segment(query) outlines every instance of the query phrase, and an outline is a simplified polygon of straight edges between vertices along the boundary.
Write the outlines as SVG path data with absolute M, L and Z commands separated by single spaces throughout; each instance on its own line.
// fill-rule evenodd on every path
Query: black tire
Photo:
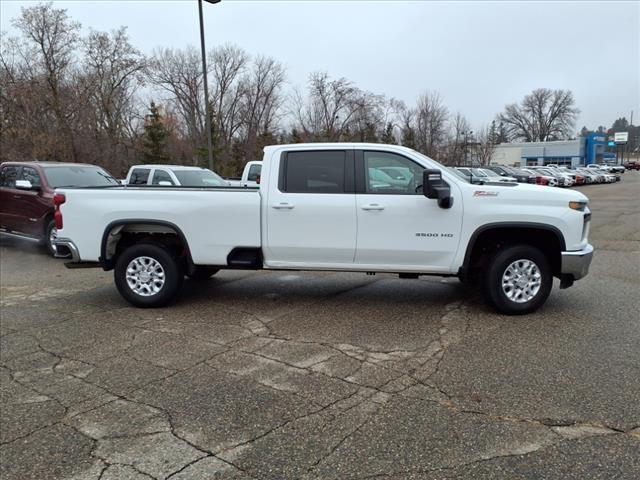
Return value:
M 547 299 L 551 291 L 553 283 L 553 277 L 548 260 L 542 251 L 532 246 L 526 245 L 514 245 L 500 250 L 493 256 L 485 270 L 483 282 L 483 290 L 486 301 L 499 312 L 508 315 L 520 315 L 530 313 L 542 306 Z M 528 261 L 535 265 L 533 272 L 539 274 L 539 287 L 530 300 L 522 299 L 526 293 L 518 286 L 513 288 L 508 286 L 503 288 L 503 278 L 506 274 L 509 267 L 515 263 L 517 267 L 526 267 Z M 513 292 L 514 299 L 509 298 L 508 292 Z M 519 297 L 523 301 L 516 301 Z M 522 261 L 521 265 L 515 262 Z
M 212 276 L 219 272 L 219 269 L 214 267 L 200 266 L 193 266 L 186 274 L 189 279 L 196 281 L 203 281 L 208 280 Z
M 120 294 L 131 304 L 137 307 L 146 308 L 163 307 L 174 299 L 179 292 L 184 280 L 184 270 L 181 262 L 163 247 L 153 244 L 140 243 L 127 248 L 117 259 L 114 271 L 114 280 Z M 154 282 L 152 278 L 140 284 L 137 291 L 127 282 L 127 270 L 129 266 L 136 259 L 140 259 L 140 265 L 157 266 L 153 270 L 157 275 L 160 271 L 157 267 L 158 263 L 164 276 L 164 282 L 158 287 L 160 280 Z M 151 259 L 157 263 L 148 262 L 141 257 Z M 148 294 L 139 293 L 146 289 Z M 149 291 L 158 288 L 157 292 Z
M 52 243 L 52 232 L 57 232 L 56 226 L 55 225 L 55 221 L 51 220 L 47 225 L 45 229 L 44 235 L 43 244 L 47 251 L 51 256 L 55 256 L 57 251 L 57 247 Z

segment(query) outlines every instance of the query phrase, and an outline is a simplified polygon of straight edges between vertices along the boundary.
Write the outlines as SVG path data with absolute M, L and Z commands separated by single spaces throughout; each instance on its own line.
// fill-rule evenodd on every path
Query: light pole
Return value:
M 208 151 L 208 166 L 210 170 L 213 170 L 213 162 L 212 141 L 211 124 L 209 112 L 209 106 L 208 83 L 207 75 L 206 56 L 205 41 L 203 19 L 202 0 L 198 0 L 200 31 L 201 49 L 203 73 L 205 104 L 205 117 L 207 133 Z M 208 3 L 215 4 L 220 2 L 222 0 L 203 0 Z

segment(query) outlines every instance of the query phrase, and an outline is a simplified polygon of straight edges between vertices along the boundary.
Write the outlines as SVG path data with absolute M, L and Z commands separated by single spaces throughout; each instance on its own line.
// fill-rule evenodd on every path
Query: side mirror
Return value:
M 15 185 L 17 189 L 28 190 L 39 190 L 39 187 L 35 186 L 35 188 L 29 180 L 16 180 L 16 181 Z
M 453 203 L 453 199 L 450 192 L 450 186 L 442 180 L 442 175 L 440 170 L 436 169 L 425 169 L 423 172 L 423 192 L 424 196 L 430 199 L 438 199 L 438 207 L 447 209 L 451 207 Z

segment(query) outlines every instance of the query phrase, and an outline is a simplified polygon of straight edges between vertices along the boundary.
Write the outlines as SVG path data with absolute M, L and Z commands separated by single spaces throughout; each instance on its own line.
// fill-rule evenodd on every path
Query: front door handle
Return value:
M 16 199 L 22 199 L 22 196 L 18 195 L 13 195 L 13 198 Z
M 377 204 L 370 204 L 360 207 L 364 210 L 375 210 L 379 211 L 384 210 L 385 207 L 381 205 Z
M 294 205 L 289 203 L 284 202 L 280 202 L 282 203 L 279 203 L 272 205 L 272 208 L 277 209 L 293 209 L 294 207 Z

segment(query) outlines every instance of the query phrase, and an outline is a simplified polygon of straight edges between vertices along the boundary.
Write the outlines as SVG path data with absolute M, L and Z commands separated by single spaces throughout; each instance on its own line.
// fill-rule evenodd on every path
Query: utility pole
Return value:
M 212 142 L 211 121 L 209 111 L 209 103 L 208 84 L 206 60 L 205 38 L 204 33 L 203 15 L 202 4 L 202 0 L 198 0 L 200 31 L 201 49 L 203 73 L 203 78 L 205 102 L 205 110 L 204 108 L 207 134 L 208 152 L 208 168 L 213 171 L 213 157 Z M 209 3 L 213 4 L 221 2 L 220 0 L 204 0 Z

